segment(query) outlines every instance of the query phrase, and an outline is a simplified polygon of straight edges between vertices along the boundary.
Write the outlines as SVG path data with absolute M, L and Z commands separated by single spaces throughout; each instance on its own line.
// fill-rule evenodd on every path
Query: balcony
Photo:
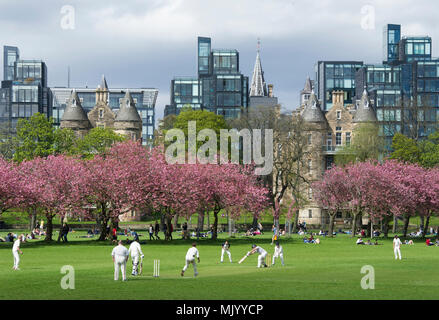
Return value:
M 327 145 L 323 145 L 322 148 L 323 153 L 326 154 L 334 154 L 342 148 L 342 146 Z

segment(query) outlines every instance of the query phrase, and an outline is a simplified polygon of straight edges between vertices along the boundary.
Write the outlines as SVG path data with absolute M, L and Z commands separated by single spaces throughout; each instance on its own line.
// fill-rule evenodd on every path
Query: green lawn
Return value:
M 199 276 L 194 278 L 191 266 L 182 279 L 180 273 L 190 241 L 181 241 L 176 234 L 173 241 L 167 243 L 160 241 L 146 241 L 142 246 L 145 256 L 143 275 L 136 277 L 128 276 L 128 282 L 113 281 L 113 267 L 111 256 L 112 245 L 76 237 L 84 233 L 69 233 L 70 244 L 56 243 L 47 245 L 39 240 L 23 244 L 19 271 L 12 271 L 12 243 L 0 243 L 0 299 L 203 299 L 383 299 L 439 299 L 439 274 L 436 267 L 439 262 L 439 247 L 426 247 L 423 242 L 416 242 L 414 246 L 402 246 L 403 261 L 394 261 L 391 240 L 380 239 L 381 246 L 355 246 L 355 240 L 346 235 L 340 235 L 333 239 L 323 238 L 321 245 L 305 244 L 298 235 L 282 241 L 286 263 L 283 268 L 279 262 L 271 268 L 256 269 L 257 257 L 252 255 L 241 265 L 236 263 L 250 248 L 251 243 L 256 242 L 272 254 L 274 249 L 268 235 L 251 239 L 241 238 L 231 239 L 231 251 L 234 263 L 230 264 L 225 256 L 224 264 L 219 264 L 221 239 L 216 242 L 204 239 L 199 241 L 201 262 L 198 266 Z M 60 284 L 63 275 L 59 271 L 64 264 L 74 266 L 76 279 L 74 290 L 62 290 Z M 360 285 L 363 275 L 359 272 L 364 264 L 375 267 L 375 290 L 363 290 Z M 161 259 L 160 278 L 152 278 L 153 259 Z M 131 272 L 131 261 L 127 268 Z

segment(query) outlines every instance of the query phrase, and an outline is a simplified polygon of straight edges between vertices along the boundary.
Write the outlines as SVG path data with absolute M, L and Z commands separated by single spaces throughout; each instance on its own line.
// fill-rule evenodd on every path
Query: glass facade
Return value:
M 389 24 L 384 27 L 383 34 L 383 61 L 388 61 L 390 62 L 398 60 L 398 44 L 400 40 L 401 36 L 401 25 Z
M 405 37 L 400 41 L 399 56 L 399 60 L 404 62 L 421 61 L 427 61 L 431 60 L 432 42 L 430 37 L 426 36 L 424 37 Z
M 322 102 L 322 110 L 325 111 L 329 110 L 332 106 L 332 91 L 337 90 L 343 90 L 345 96 L 344 99 L 345 103 L 352 103 L 355 95 L 355 77 L 357 69 L 362 68 L 363 62 L 353 61 L 319 61 L 316 66 L 316 81 L 318 97 Z
M 151 144 L 154 136 L 155 114 L 155 106 L 158 94 L 158 89 L 142 88 L 129 88 L 130 93 L 133 98 L 142 121 L 142 144 L 146 145 Z M 52 93 L 53 118 L 56 126 L 59 126 L 62 117 L 69 97 L 73 88 L 58 88 L 56 87 L 51 89 Z M 75 88 L 85 112 L 89 112 L 96 104 L 96 89 L 80 88 Z M 125 95 L 126 89 L 115 89 L 109 88 L 109 106 L 116 114 L 119 109 L 121 100 Z
M 2 88 L 0 92 L 0 121 L 9 125 L 12 134 L 15 132 L 16 126 L 20 118 L 29 118 L 37 112 L 42 113 L 49 117 L 52 115 L 51 104 L 51 92 L 47 85 L 47 68 L 45 63 L 40 60 L 27 60 L 19 59 L 19 51 L 17 47 L 4 46 L 4 81 L 2 81 Z
M 189 106 L 195 109 L 204 109 L 222 115 L 226 118 L 236 118 L 240 116 L 241 108 L 248 108 L 248 77 L 243 76 L 239 70 L 239 54 L 237 50 L 231 49 L 211 49 L 211 38 L 198 37 L 198 77 L 174 78 L 171 82 L 171 99 L 170 104 L 165 107 L 165 116 L 171 114 L 178 114 L 183 106 Z

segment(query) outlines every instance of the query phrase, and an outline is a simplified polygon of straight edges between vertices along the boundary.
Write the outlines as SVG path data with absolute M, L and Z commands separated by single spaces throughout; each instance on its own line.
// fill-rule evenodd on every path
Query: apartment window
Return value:
M 309 209 L 308 212 L 308 218 L 310 218 L 311 220 L 312 216 L 312 209 Z
M 339 110 L 336 111 L 337 120 L 341 120 L 341 111 Z
M 341 132 L 337 132 L 336 135 L 336 145 L 339 146 L 342 144 L 342 134 Z
M 350 132 L 346 132 L 346 145 L 349 146 L 351 142 L 351 134 Z
M 312 193 L 312 189 L 311 186 L 308 190 L 308 199 L 311 200 L 312 200 L 312 195 L 313 197 Z
M 311 173 L 312 169 L 312 161 L 310 158 L 308 161 L 308 172 Z
M 104 109 L 102 108 L 100 109 L 99 110 L 99 117 L 101 120 L 104 116 Z
M 308 134 L 308 145 L 311 145 L 312 143 L 312 134 Z

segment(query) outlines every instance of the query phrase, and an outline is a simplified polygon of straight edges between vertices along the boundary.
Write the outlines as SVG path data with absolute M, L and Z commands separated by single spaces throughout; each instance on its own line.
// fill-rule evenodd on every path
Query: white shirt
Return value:
M 132 257 L 135 256 L 143 255 L 140 244 L 136 241 L 133 241 L 130 245 L 129 249 L 129 253 Z
M 129 251 L 122 245 L 118 245 L 113 249 L 112 254 L 113 257 L 118 256 L 128 257 L 129 255 Z
M 188 249 L 186 256 L 186 260 L 192 260 L 196 257 L 197 258 L 199 258 L 199 253 L 196 247 L 190 247 L 192 248 Z
M 153 228 L 151 225 L 149 228 L 149 233 L 153 233 Z
M 264 249 L 258 246 L 256 248 L 256 252 L 257 252 L 261 255 L 268 253 L 264 250 Z
M 274 254 L 276 255 L 283 254 L 283 249 L 281 245 L 278 246 L 280 247 L 276 246 L 275 247 L 275 252 Z
M 393 241 L 394 245 L 394 247 L 399 249 L 401 245 L 401 242 L 399 238 L 395 238 Z
M 20 239 L 17 239 L 14 243 L 12 250 L 14 252 L 18 252 L 20 245 L 21 242 Z

